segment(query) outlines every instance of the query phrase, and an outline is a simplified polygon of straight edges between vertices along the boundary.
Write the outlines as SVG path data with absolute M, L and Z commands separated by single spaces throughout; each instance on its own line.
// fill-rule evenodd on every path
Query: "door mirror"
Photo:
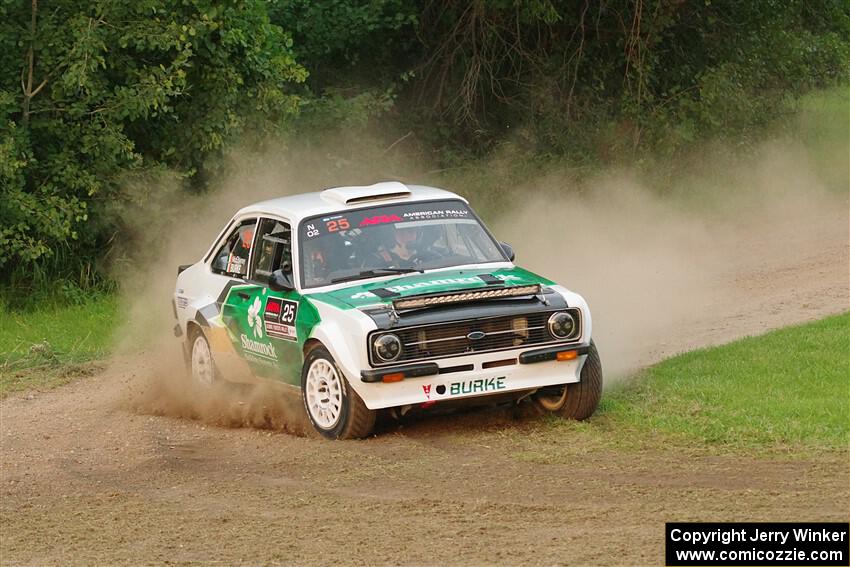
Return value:
M 281 268 L 273 272 L 270 279 L 269 284 L 270 289 L 277 292 L 294 291 L 294 284 L 292 280 L 291 272 L 284 272 Z
M 499 242 L 500 246 L 504 253 L 509 259 L 512 263 L 515 259 L 515 253 L 512 246 L 504 242 Z

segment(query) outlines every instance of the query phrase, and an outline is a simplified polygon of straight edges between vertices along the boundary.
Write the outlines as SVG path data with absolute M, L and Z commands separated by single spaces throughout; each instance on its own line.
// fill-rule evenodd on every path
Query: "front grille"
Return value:
M 403 352 L 399 358 L 389 363 L 377 363 L 370 349 L 370 358 L 375 366 L 404 363 L 426 359 L 432 359 L 483 353 L 561 342 L 575 341 L 581 336 L 582 324 L 580 310 L 572 308 L 567 310 L 574 314 L 578 322 L 574 333 L 568 339 L 560 341 L 553 339 L 548 330 L 548 319 L 554 311 L 539 312 L 513 316 L 506 316 L 459 321 L 373 332 L 368 340 L 370 346 L 375 336 L 389 332 L 397 335 L 403 344 Z

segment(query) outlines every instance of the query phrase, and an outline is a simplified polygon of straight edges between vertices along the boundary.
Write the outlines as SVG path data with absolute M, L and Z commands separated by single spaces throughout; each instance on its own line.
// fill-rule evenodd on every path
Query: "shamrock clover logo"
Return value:
M 260 310 L 262 305 L 259 297 L 256 297 L 253 304 L 248 310 L 248 324 L 252 329 L 255 337 L 259 338 L 263 337 L 262 323 L 260 315 Z

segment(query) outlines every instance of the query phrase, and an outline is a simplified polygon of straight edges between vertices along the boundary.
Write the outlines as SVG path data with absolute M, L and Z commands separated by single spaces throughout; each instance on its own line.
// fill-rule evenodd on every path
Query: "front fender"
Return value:
M 313 301 L 321 319 L 320 324 L 316 326 L 311 334 L 310 339 L 318 340 L 328 349 L 351 386 L 356 392 L 360 393 L 362 386 L 360 379 L 361 370 L 369 367 L 367 354 L 366 339 L 368 333 L 377 328 L 373 320 L 369 317 L 356 309 L 342 309 L 317 301 Z

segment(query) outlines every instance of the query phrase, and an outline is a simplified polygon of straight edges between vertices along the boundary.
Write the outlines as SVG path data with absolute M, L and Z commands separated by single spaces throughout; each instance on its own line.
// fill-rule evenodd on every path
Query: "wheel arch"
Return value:
M 307 340 L 304 344 L 302 348 L 302 353 L 305 360 L 307 356 L 310 352 L 316 348 L 321 347 L 328 348 L 318 339 L 314 337 Z
M 200 324 L 193 320 L 189 320 L 186 325 L 186 333 L 187 341 L 191 342 L 198 332 L 203 334 L 203 330 Z

